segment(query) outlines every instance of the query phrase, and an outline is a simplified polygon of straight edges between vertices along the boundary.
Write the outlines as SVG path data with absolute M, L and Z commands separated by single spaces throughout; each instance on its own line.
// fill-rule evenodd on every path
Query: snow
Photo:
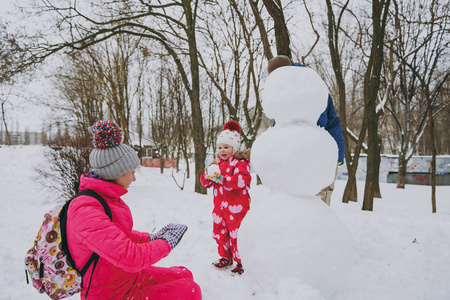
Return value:
M 381 183 L 382 199 L 375 199 L 373 212 L 361 211 L 361 202 L 345 204 L 340 202 L 346 181 L 337 180 L 330 207 L 326 206 L 319 198 L 297 197 L 273 191 L 263 185 L 256 185 L 254 179 L 250 192 L 252 199 L 251 208 L 241 227 L 239 241 L 245 272 L 241 277 L 231 277 L 228 271 L 219 271 L 212 268 L 210 263 L 217 259 L 215 242 L 212 238 L 212 196 L 194 193 L 194 178 L 187 179 L 184 191 L 180 190 L 173 180 L 170 169 L 161 175 L 159 169 L 141 167 L 137 173 L 137 179 L 123 198 L 133 211 L 134 229 L 151 232 L 170 222 L 185 223 L 189 229 L 180 243 L 169 256 L 159 262 L 160 266 L 184 265 L 193 272 L 196 282 L 201 286 L 204 300 L 247 299 L 295 299 L 318 300 L 378 299 L 407 300 L 422 299 L 445 300 L 450 293 L 450 257 L 447 252 L 450 247 L 450 186 L 437 186 L 437 214 L 431 214 L 431 187 L 407 185 L 405 189 L 396 189 L 395 184 Z M 26 285 L 23 260 L 36 235 L 45 212 L 57 203 L 53 192 L 44 189 L 31 179 L 37 175 L 33 168 L 43 161 L 43 146 L 10 147 L 1 146 L 0 151 L 0 196 L 0 236 L 2 243 L 0 253 L 1 283 L 0 299 L 50 299 L 41 295 L 30 285 Z M 330 295 L 324 295 L 336 285 L 323 274 L 314 271 L 327 269 L 344 270 L 332 279 L 338 282 L 336 290 Z M 352 248 L 354 252 L 341 254 L 342 265 L 327 265 L 330 256 Z M 359 199 L 362 199 L 364 182 L 358 182 Z M 309 183 L 298 182 L 299 188 Z M 323 282 L 316 276 L 325 276 Z M 293 175 L 288 169 L 285 176 Z
M 207 175 L 213 176 L 217 176 L 215 175 L 216 173 L 220 175 L 221 173 L 219 166 L 216 164 L 212 164 L 207 167 Z

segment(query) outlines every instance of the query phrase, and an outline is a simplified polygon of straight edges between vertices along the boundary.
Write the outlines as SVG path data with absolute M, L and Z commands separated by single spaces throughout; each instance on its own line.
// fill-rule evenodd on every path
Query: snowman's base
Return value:
M 314 290 L 318 290 L 326 300 L 337 290 L 346 277 L 356 257 L 353 240 L 349 232 L 343 223 L 329 207 L 319 197 L 294 197 L 281 193 L 273 192 L 262 186 L 252 187 L 252 204 L 250 210 L 242 224 L 239 239 L 239 249 L 246 261 L 246 265 L 253 273 L 257 273 L 264 282 L 259 282 L 268 289 L 268 293 L 280 293 L 275 288 L 287 279 L 302 282 Z M 267 192 L 272 195 L 268 197 Z

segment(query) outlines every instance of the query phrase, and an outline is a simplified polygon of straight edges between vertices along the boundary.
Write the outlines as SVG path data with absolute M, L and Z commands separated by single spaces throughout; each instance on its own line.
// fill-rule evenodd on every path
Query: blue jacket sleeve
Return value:
M 328 97 L 328 101 L 326 110 L 321 114 L 317 122 L 318 126 L 325 128 L 334 139 L 336 141 L 338 148 L 338 161 L 341 165 L 344 161 L 345 146 L 340 120 L 336 113 L 335 108 L 330 94 Z

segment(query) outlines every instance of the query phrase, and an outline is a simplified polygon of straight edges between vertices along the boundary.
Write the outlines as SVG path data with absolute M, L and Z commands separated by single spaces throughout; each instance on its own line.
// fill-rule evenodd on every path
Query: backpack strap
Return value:
M 67 256 L 67 259 L 73 268 L 79 272 L 83 277 L 85 274 L 93 262 L 94 263 L 92 271 L 88 288 L 85 297 L 87 298 L 88 293 L 95 268 L 99 259 L 99 255 L 96 253 L 94 251 L 85 265 L 81 270 L 78 270 L 71 254 L 68 247 L 67 236 L 66 232 L 67 220 L 67 213 L 70 203 L 76 198 L 84 195 L 92 197 L 98 200 L 102 205 L 107 215 L 112 222 L 112 214 L 109 206 L 105 200 L 97 193 L 92 190 L 83 190 L 75 195 L 75 196 L 66 202 L 62 209 L 60 213 L 61 239 L 62 249 Z

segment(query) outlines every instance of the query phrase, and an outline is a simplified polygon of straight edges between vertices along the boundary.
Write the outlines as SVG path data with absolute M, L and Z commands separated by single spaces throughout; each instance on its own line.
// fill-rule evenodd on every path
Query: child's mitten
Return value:
M 188 228 L 186 225 L 180 224 L 172 224 L 172 223 L 165 226 L 159 231 L 151 236 L 151 238 L 157 239 L 161 239 L 166 240 L 169 244 L 172 250 L 174 249 L 176 245 L 177 245 Z
M 205 177 L 217 183 L 221 181 L 222 177 L 221 172 L 219 166 L 216 164 L 212 164 L 205 169 L 206 172 Z

